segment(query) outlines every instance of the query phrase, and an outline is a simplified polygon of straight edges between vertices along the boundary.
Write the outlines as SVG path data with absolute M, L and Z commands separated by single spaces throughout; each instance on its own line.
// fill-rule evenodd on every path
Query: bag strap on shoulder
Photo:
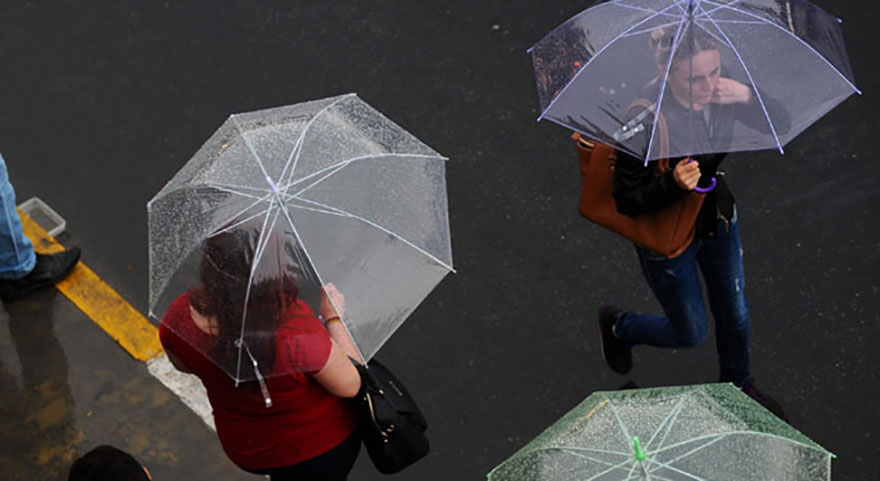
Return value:
M 646 99 L 640 98 L 633 101 L 626 110 L 626 117 L 635 109 L 640 107 L 645 109 L 657 117 L 656 125 L 658 136 L 660 157 L 656 162 L 656 172 L 658 176 L 670 171 L 670 163 L 669 156 L 670 150 L 668 126 L 664 115 L 660 112 L 656 110 L 656 104 Z

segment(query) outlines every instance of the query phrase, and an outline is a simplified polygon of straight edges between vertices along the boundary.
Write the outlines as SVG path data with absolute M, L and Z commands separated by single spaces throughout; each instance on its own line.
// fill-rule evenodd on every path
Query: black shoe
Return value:
M 25 276 L 18 279 L 0 280 L 0 298 L 5 302 L 18 300 L 37 290 L 53 285 L 67 276 L 79 260 L 81 252 L 78 247 L 71 247 L 64 251 L 54 254 L 36 254 L 35 266 L 31 272 Z
M 753 378 L 749 378 L 740 390 L 784 421 L 788 422 L 788 418 L 785 414 L 781 404 L 772 397 L 762 392 L 755 386 Z
M 614 336 L 613 327 L 621 311 L 609 305 L 602 305 L 598 311 L 598 323 L 602 353 L 607 363 L 612 370 L 620 374 L 627 374 L 632 368 L 632 359 L 631 346 Z
M 639 389 L 639 386 L 633 381 L 631 380 L 626 383 L 618 387 L 617 390 L 630 390 Z

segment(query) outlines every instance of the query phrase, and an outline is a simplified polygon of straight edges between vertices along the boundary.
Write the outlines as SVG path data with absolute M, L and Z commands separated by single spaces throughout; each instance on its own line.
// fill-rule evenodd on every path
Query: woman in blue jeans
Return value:
M 663 308 L 665 315 L 648 315 L 604 306 L 599 309 L 598 319 L 604 357 L 614 371 L 625 375 L 632 367 L 631 346 L 638 345 L 672 348 L 690 348 L 701 344 L 707 336 L 707 316 L 700 277 L 704 279 L 711 312 L 716 322 L 716 337 L 720 368 L 720 381 L 733 383 L 778 414 L 782 414 L 779 404 L 757 390 L 750 375 L 749 350 L 749 314 L 745 299 L 743 262 L 734 197 L 717 169 L 727 154 L 719 153 L 671 159 L 667 173 L 657 174 L 641 160 L 619 151 L 615 171 L 614 196 L 619 213 L 633 217 L 671 206 L 714 177 L 717 181 L 715 188 L 707 193 L 695 223 L 695 238 L 686 250 L 674 259 L 635 245 L 643 275 Z M 670 62 L 673 29 L 660 29 L 652 35 L 652 47 L 661 72 L 670 64 L 662 108 L 668 127 L 669 143 L 673 151 L 689 151 L 683 145 L 705 152 L 725 152 L 729 147 L 735 120 L 761 132 L 769 127 L 751 88 L 721 74 L 720 51 L 715 39 L 700 32 L 687 36 L 677 50 Z M 781 105 L 771 99 L 765 99 L 766 107 L 778 118 L 786 118 Z M 657 98 L 658 88 L 645 97 Z M 779 125 L 778 130 L 787 130 L 788 126 Z

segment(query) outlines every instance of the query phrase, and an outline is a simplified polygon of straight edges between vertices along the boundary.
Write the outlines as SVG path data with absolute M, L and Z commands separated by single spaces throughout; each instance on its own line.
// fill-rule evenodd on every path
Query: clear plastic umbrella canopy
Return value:
M 541 111 L 540 120 L 545 118 L 645 160 L 718 152 L 744 151 L 771 148 L 782 150 L 785 144 L 857 90 L 844 43 L 840 20 L 805 0 L 610 0 L 593 6 L 557 27 L 531 48 Z M 663 119 L 668 127 L 668 147 L 661 132 Z M 649 107 L 635 108 L 637 99 L 644 99 Z
M 731 384 L 711 384 L 694 386 L 644 389 L 594 393 L 517 453 L 489 473 L 489 481 L 597 481 L 626 480 L 684 481 L 741 481 L 756 480 L 797 481 L 830 480 L 832 454 L 772 414 Z
M 205 354 L 234 379 L 242 381 L 298 369 L 312 371 L 321 367 L 278 361 L 308 351 L 308 332 L 282 319 L 316 316 L 324 287 L 331 282 L 345 297 L 342 321 L 365 360 L 371 357 L 452 267 L 445 178 L 445 158 L 352 94 L 250 113 L 232 115 L 148 204 L 150 268 L 150 315 L 159 319 L 182 293 L 189 293 L 190 304 L 211 304 L 203 309 L 223 323 L 214 343 L 200 343 L 190 329 L 177 333 Z M 279 346 L 279 329 L 286 340 L 295 339 L 298 346 Z

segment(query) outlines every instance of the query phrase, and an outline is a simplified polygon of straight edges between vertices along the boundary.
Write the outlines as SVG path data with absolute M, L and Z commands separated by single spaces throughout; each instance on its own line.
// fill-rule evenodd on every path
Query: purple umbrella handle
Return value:
M 693 189 L 697 192 L 702 193 L 707 193 L 714 189 L 717 183 L 716 178 L 712 176 L 710 186 L 705 188 L 701 187 L 696 187 Z

